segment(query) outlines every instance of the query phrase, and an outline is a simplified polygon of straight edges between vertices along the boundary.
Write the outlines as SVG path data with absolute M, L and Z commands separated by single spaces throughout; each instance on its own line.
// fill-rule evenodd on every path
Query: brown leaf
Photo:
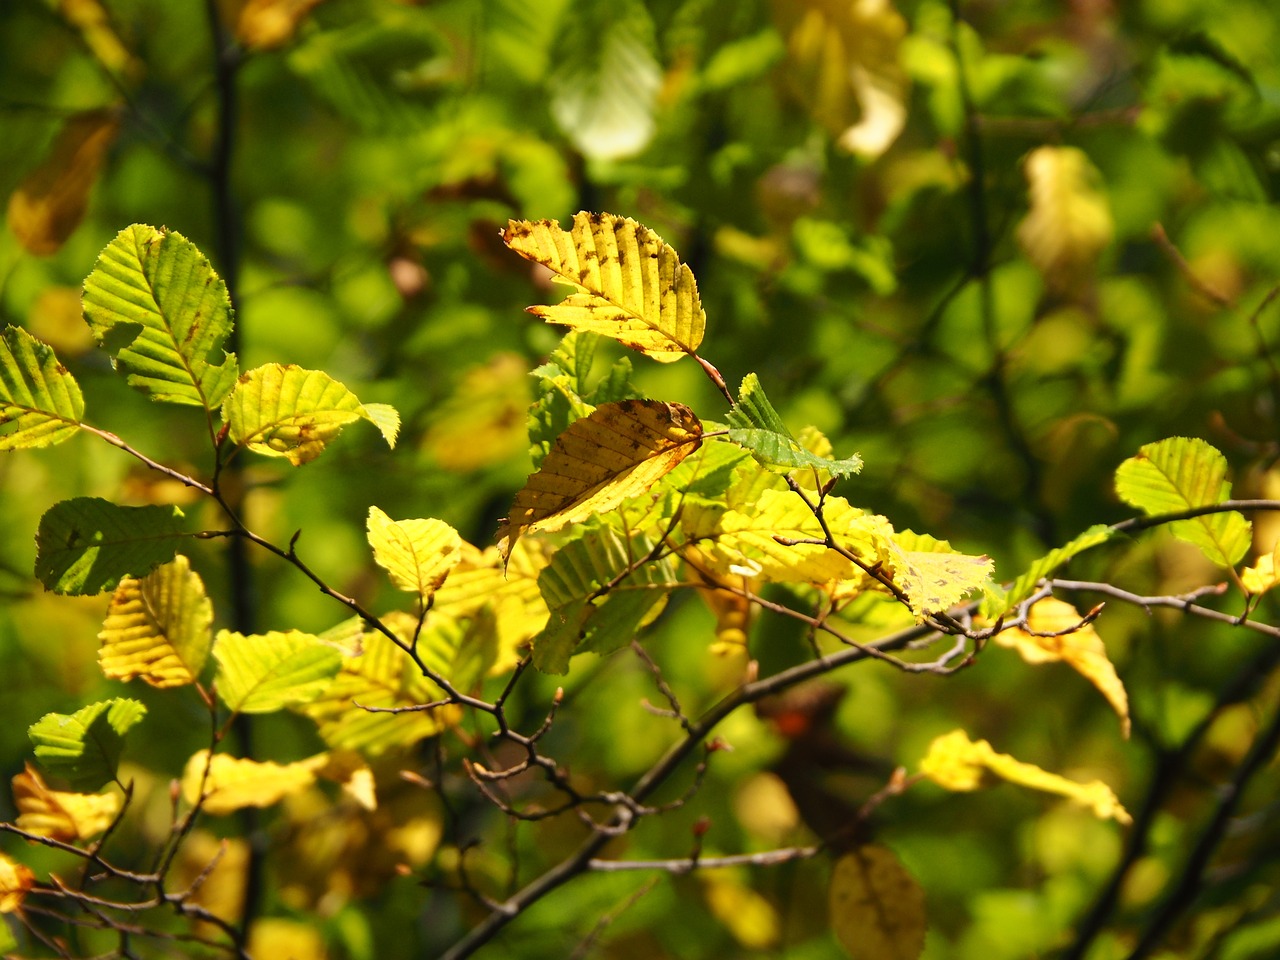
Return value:
M 923 890 L 891 850 L 880 845 L 864 845 L 855 848 L 836 862 L 829 889 L 829 906 L 832 926 L 838 940 L 853 960 L 915 960 L 923 951 L 926 928 Z

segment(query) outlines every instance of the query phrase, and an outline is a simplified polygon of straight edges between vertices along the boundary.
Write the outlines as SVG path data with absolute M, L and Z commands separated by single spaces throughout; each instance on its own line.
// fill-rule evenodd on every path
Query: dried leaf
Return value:
M 829 888 L 829 908 L 832 927 L 838 940 L 853 960 L 915 960 L 923 951 L 926 927 L 923 889 L 901 863 L 893 851 L 882 845 L 859 845 L 839 858 L 834 867 Z

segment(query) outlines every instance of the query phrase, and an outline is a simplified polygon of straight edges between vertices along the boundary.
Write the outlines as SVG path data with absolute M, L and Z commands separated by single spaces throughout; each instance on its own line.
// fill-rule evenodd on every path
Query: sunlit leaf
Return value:
M 272 712 L 290 705 L 307 702 L 324 693 L 341 667 L 342 655 L 335 647 L 309 634 L 293 631 L 248 635 L 223 630 L 218 633 L 212 652 L 218 665 L 215 681 L 219 696 L 232 712 L 259 713 Z
M 729 438 L 746 448 L 763 464 L 788 470 L 801 467 L 823 470 L 834 476 L 849 476 L 862 470 L 862 461 L 857 455 L 840 460 L 817 456 L 806 448 L 790 432 L 765 395 L 756 374 L 747 374 L 741 385 L 737 404 L 726 417 L 730 425 Z
M 456 530 L 440 520 L 432 519 L 393 520 L 376 506 L 371 506 L 368 514 L 367 525 L 368 540 L 373 550 L 375 562 L 386 570 L 397 588 L 418 594 L 424 603 L 428 601 L 460 560 L 461 539 Z
M 1025 661 L 1032 664 L 1064 661 L 1097 687 L 1121 719 L 1124 736 L 1129 736 L 1130 723 L 1127 693 L 1107 655 L 1103 642 L 1091 623 L 1082 624 L 1083 617 L 1071 604 L 1051 597 L 1037 601 L 1031 608 L 1024 626 L 1005 630 L 993 637 L 996 643 L 1016 649 Z
M 1255 565 L 1250 567 L 1245 567 L 1241 572 L 1241 582 L 1249 593 L 1256 596 L 1268 591 L 1280 584 L 1280 543 L 1277 543 L 1275 551 L 1259 556 Z
M 1020 762 L 1005 754 L 997 754 L 986 740 L 971 741 L 963 730 L 958 729 L 933 740 L 921 764 L 921 772 L 944 789 L 961 792 L 976 790 L 983 785 L 984 774 L 988 772 L 1012 783 L 1061 795 L 1086 806 L 1099 818 L 1112 818 L 1123 824 L 1131 823 L 1130 816 L 1107 785 L 1098 780 L 1082 784 L 1045 771 L 1033 765 Z
M 839 942 L 853 960 L 914 960 L 923 952 L 926 929 L 924 892 L 893 851 L 881 845 L 863 844 L 840 856 L 834 865 L 828 892 L 831 926 Z
M 197 679 L 207 658 L 212 637 L 213 608 L 200 577 L 192 571 L 186 557 L 179 555 L 170 563 L 159 567 L 143 578 L 125 577 L 112 598 L 100 637 L 99 663 L 107 678 L 125 681 L 139 677 L 152 686 L 164 688 L 189 684 Z
M 38 256 L 48 256 L 57 252 L 82 221 L 86 211 L 90 194 L 108 151 L 117 136 L 119 124 L 115 110 L 94 110 L 70 117 L 63 126 L 49 152 L 8 198 L 7 219 L 9 228 L 27 251 Z
M 519 454 L 526 445 L 525 419 L 531 402 L 528 365 L 523 355 L 504 351 L 467 370 L 452 395 L 433 412 L 431 425 L 424 439 L 424 447 L 444 470 L 466 472 L 509 461 Z
M 114 790 L 106 794 L 61 792 L 51 789 L 43 780 L 35 767 L 27 762 L 24 772 L 14 776 L 12 783 L 14 805 L 18 814 L 16 825 L 25 832 L 66 842 L 87 841 L 104 832 L 116 818 L 123 804 L 123 794 Z
M 239 10 L 235 22 L 235 31 L 237 38 L 247 48 L 259 50 L 273 49 L 285 45 L 293 38 L 299 26 L 322 0 L 245 0 Z
M 1116 473 L 1116 489 L 1121 499 L 1153 516 L 1216 504 L 1230 499 L 1231 490 L 1225 457 L 1207 442 L 1196 438 L 1175 437 L 1142 446 L 1137 455 L 1122 463 Z M 1251 542 L 1252 526 L 1240 513 L 1230 511 L 1169 523 L 1169 529 L 1174 535 L 1199 547 L 1210 560 L 1224 567 L 1231 567 L 1243 557 Z
M 1007 591 L 1002 593 L 990 592 L 982 608 L 982 616 L 993 620 L 1007 613 L 1032 594 L 1041 580 L 1079 553 L 1108 541 L 1115 535 L 1111 528 L 1103 524 L 1098 524 L 1089 528 L 1063 546 L 1055 548 L 1032 563 L 1028 569 L 1014 581 Z
M 578 0 L 561 19 L 560 32 L 552 48 L 554 66 L 548 78 L 551 114 L 561 130 L 584 156 L 602 160 L 616 160 L 639 153 L 649 142 L 655 129 L 654 112 L 663 72 L 655 56 L 654 24 L 642 0 Z
M 264 808 L 275 804 L 285 797 L 303 790 L 315 782 L 317 769 L 327 763 L 327 754 L 283 765 L 274 763 L 235 758 L 224 754 L 216 754 L 210 759 L 208 750 L 199 750 L 188 759 L 182 779 L 182 793 L 188 803 L 195 805 L 203 796 L 202 808 L 205 813 L 216 816 L 228 814 L 247 807 Z
M 112 699 L 91 704 L 70 715 L 49 713 L 27 729 L 34 748 L 35 756 L 45 770 L 68 781 L 72 789 L 81 792 L 93 792 L 115 778 L 125 733 L 145 715 L 146 709 L 140 702 L 128 699 Z
M 699 875 L 702 882 L 702 891 L 711 913 L 732 935 L 734 939 L 746 949 L 754 951 L 767 951 L 777 946 L 782 930 L 782 924 L 777 911 L 769 900 L 746 884 L 738 877 L 726 871 L 702 871 Z
M 42 516 L 37 532 L 37 556 L 34 573 L 45 587 L 55 592 L 80 595 L 97 593 L 114 586 L 125 576 L 143 576 L 156 566 L 173 558 L 180 543 L 189 536 L 184 530 L 183 514 L 177 508 L 156 506 L 122 507 L 98 498 L 74 498 L 54 505 Z
M 294 365 L 268 364 L 242 375 L 223 405 L 222 412 L 232 441 L 264 456 L 285 457 L 296 466 L 314 460 L 346 425 L 361 418 L 373 423 L 383 435 L 389 446 L 394 447 L 399 424 L 398 413 L 384 404 L 362 404 L 349 389 L 322 371 L 304 369 Z
M 555 530 L 609 509 L 651 487 L 701 444 L 702 426 L 690 409 L 682 404 L 643 400 L 630 400 L 598 406 L 588 417 L 574 423 L 556 441 L 538 472 L 530 476 L 524 488 L 518 493 L 499 534 L 504 555 L 508 554 L 521 535 L 538 530 Z
M 994 566 L 990 557 L 969 555 L 953 550 L 948 542 L 910 531 L 901 531 L 892 537 L 893 580 L 906 593 L 913 613 L 919 618 L 929 613 L 944 611 L 974 592 L 982 589 L 990 580 Z
M 128 79 L 137 79 L 144 72 L 144 65 L 129 52 L 112 23 L 110 13 L 100 0 L 47 0 L 67 22 L 78 31 L 86 47 L 108 72 L 121 75 Z
M 1084 152 L 1073 146 L 1043 146 L 1034 150 L 1025 160 L 1024 169 L 1029 184 L 1030 210 L 1017 229 L 1018 241 L 1030 260 L 1045 277 L 1048 284 L 1057 290 L 1067 290 L 1091 277 L 1099 255 L 1112 241 L 1114 227 L 1107 198 L 1101 186 L 1098 172 Z
M 36 876 L 28 867 L 13 860 L 4 853 L 0 853 L 0 914 L 14 913 L 20 911 L 27 894 L 35 884 Z
M 0 451 L 51 446 L 69 438 L 77 431 L 84 412 L 83 396 L 76 380 L 58 360 L 52 349 L 19 327 L 7 326 L 0 341 Z
M 705 332 L 705 317 L 692 272 L 671 247 L 648 228 L 630 219 L 610 214 L 578 212 L 569 231 L 562 229 L 557 221 L 511 221 L 502 237 L 506 245 L 519 254 L 548 268 L 556 276 L 580 289 L 556 305 L 531 307 L 527 310 L 547 321 L 608 336 L 661 362 L 671 362 L 696 352 Z
M 194 244 L 177 232 L 136 224 L 121 231 L 103 251 L 84 285 L 83 310 L 91 330 L 131 385 L 159 401 L 216 408 L 231 389 L 238 373 L 235 357 L 220 350 L 232 327 L 232 314 L 226 286 Z
M 320 922 L 313 925 L 297 920 L 280 917 L 260 917 L 254 919 L 249 929 L 247 952 L 254 957 L 277 957 L 292 960 L 329 960 L 331 955 L 326 946 L 325 936 L 318 927 Z

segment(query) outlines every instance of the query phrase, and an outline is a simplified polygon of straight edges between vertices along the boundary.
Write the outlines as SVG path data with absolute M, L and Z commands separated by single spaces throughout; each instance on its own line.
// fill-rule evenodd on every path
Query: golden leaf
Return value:
M 1275 587 L 1280 581 L 1280 541 L 1273 552 L 1259 556 L 1256 565 L 1251 567 L 1245 567 L 1241 572 L 1241 581 L 1245 589 L 1252 595 L 1257 596 Z
M 398 589 L 417 593 L 424 603 L 428 602 L 461 559 L 461 539 L 456 530 L 444 522 L 436 519 L 414 519 L 395 521 L 376 506 L 370 506 L 367 522 L 368 540 L 373 549 L 375 562 L 385 569 Z
M 49 155 L 26 177 L 9 198 L 7 217 L 9 227 L 25 249 L 36 256 L 48 256 L 57 252 L 82 220 L 86 211 L 90 192 L 106 155 L 118 132 L 118 121 L 113 110 L 95 110 L 75 115 L 68 119 L 52 145 Z
M 608 336 L 661 362 L 672 362 L 697 351 L 705 332 L 705 318 L 693 274 L 670 246 L 648 228 L 628 218 L 604 213 L 578 212 L 569 231 L 562 229 L 557 221 L 510 221 L 502 239 L 513 251 L 550 269 L 554 275 L 580 289 L 557 305 L 528 307 L 529 312 L 551 322 Z
M 54 791 L 47 786 L 35 767 L 27 762 L 24 772 L 13 777 L 12 786 L 15 806 L 18 812 L 16 825 L 29 833 L 67 842 L 84 841 L 104 832 L 119 813 L 123 797 L 117 792 L 93 794 Z
M 35 875 L 28 867 L 11 859 L 6 855 L 0 852 L 0 914 L 17 912 L 21 907 L 27 893 L 35 884 Z
M 137 80 L 144 71 L 144 65 L 130 53 L 112 24 L 109 13 L 100 0 L 56 0 L 54 4 L 63 18 L 79 31 L 86 46 L 93 55 L 109 72 L 121 74 L 128 79 Z
M 319 5 L 324 0 L 244 0 L 235 21 L 235 32 L 238 39 L 248 48 L 258 50 L 273 49 L 284 45 L 293 37 L 299 26 L 313 8 Z
M 928 613 L 944 611 L 990 581 L 994 563 L 989 557 L 968 555 L 952 550 L 949 543 L 909 531 L 893 534 L 891 553 L 894 580 L 907 595 L 911 609 L 919 621 Z
M 203 811 L 211 815 L 224 815 L 246 807 L 268 807 L 278 802 L 284 797 L 303 790 L 314 782 L 317 770 L 328 762 L 327 754 L 284 765 L 237 758 L 218 753 L 210 759 L 207 749 L 194 753 L 187 763 L 182 780 L 182 792 L 187 801 L 193 805 L 203 797 Z
M 294 920 L 272 917 L 256 919 L 252 922 L 249 933 L 248 952 L 254 956 L 286 958 L 290 960 L 327 960 L 324 937 L 312 926 Z
M 921 763 L 921 772 L 938 785 L 948 790 L 963 792 L 975 790 L 982 785 L 985 771 L 1012 783 L 1061 795 L 1090 808 L 1096 817 L 1114 819 L 1123 824 L 1132 823 L 1130 816 L 1107 785 L 1097 780 L 1082 784 L 1045 771 L 1036 766 L 1018 761 L 1010 755 L 996 753 L 987 740 L 971 741 L 963 730 L 958 729 L 934 739 Z
M 926 928 L 923 890 L 890 849 L 881 845 L 860 845 L 839 858 L 834 867 L 829 888 L 829 907 L 831 924 L 836 936 L 848 954 L 855 960 L 915 960 L 923 950 Z
M 1030 210 L 1017 229 L 1017 238 L 1027 256 L 1054 290 L 1066 291 L 1090 278 L 1099 255 L 1113 238 L 1113 222 L 1106 196 L 1099 184 L 1099 174 L 1083 151 L 1073 147 L 1044 146 L 1036 149 L 1025 159 L 1024 170 L 1029 184 Z
M 723 871 L 705 871 L 700 874 L 704 894 L 711 912 L 743 947 L 752 951 L 766 951 L 776 947 L 781 933 L 781 924 L 777 911 L 769 900 L 730 873 Z
M 1127 693 L 1106 653 L 1103 642 L 1091 623 L 1082 623 L 1083 618 L 1071 604 L 1051 597 L 1040 600 L 1031 607 L 1024 627 L 1011 628 L 996 635 L 994 639 L 998 644 L 1016 649 L 1026 662 L 1033 664 L 1064 661 L 1091 682 L 1106 698 L 1121 719 L 1124 736 L 1129 737 L 1130 723 Z
M 540 467 L 516 496 L 507 520 L 501 525 L 499 547 L 505 558 L 522 534 L 539 530 L 557 530 L 568 524 L 608 510 L 650 488 L 701 444 L 702 425 L 692 411 L 682 404 L 648 400 L 627 400 L 601 405 L 588 416 L 577 421 L 558 437 Z

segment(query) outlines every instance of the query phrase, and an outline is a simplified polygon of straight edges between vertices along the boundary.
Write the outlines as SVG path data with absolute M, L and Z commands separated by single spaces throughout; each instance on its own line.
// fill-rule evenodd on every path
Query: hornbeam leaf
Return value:
M 1113 239 L 1114 225 L 1106 196 L 1099 184 L 1100 175 L 1085 153 L 1077 148 L 1065 146 L 1041 146 L 1027 156 L 1024 168 L 1029 187 L 1030 210 L 1018 229 L 1017 238 L 1028 257 L 1055 290 L 1065 290 L 1088 279 L 1101 252 Z
M 264 456 L 285 457 L 296 466 L 315 459 L 346 425 L 359 419 L 368 420 L 378 428 L 390 446 L 394 447 L 399 420 L 394 408 L 381 404 L 364 404 L 346 387 L 323 372 L 273 362 L 242 375 L 223 405 L 222 414 L 232 441 Z
M 35 574 L 45 587 L 57 593 L 91 595 L 113 587 L 125 576 L 141 577 L 158 565 L 172 559 L 180 542 L 189 535 L 184 531 L 183 516 L 179 508 L 157 506 L 123 507 L 98 498 L 75 498 L 57 503 L 42 516 L 38 529 Z
M 817 456 L 805 447 L 790 432 L 764 393 L 755 373 L 747 375 L 741 384 L 737 406 L 726 417 L 730 425 L 729 438 L 748 450 L 761 463 L 772 468 L 780 467 L 787 471 L 801 466 L 824 470 L 835 476 L 846 476 L 859 472 L 864 464 L 857 455 L 840 460 Z
M 125 733 L 146 714 L 146 707 L 139 702 L 129 699 L 114 699 L 90 704 L 71 715 L 47 714 L 28 729 L 36 757 L 45 770 L 68 781 L 73 791 L 94 792 L 115 778 Z
M 102 645 L 99 652 L 100 665 L 107 678 L 127 681 L 139 676 L 152 687 L 165 688 L 190 684 L 198 678 L 207 658 L 211 642 L 212 606 L 199 575 L 192 571 L 187 557 L 178 555 L 173 562 L 159 567 L 143 578 L 126 577 L 115 591 L 99 639 Z
M 701 444 L 702 426 L 695 414 L 682 404 L 648 400 L 628 400 L 600 405 L 589 416 L 575 422 L 555 442 L 538 472 L 531 476 L 516 497 L 508 517 L 499 531 L 504 559 L 522 534 L 538 530 L 554 530 L 610 508 L 649 489 Z
M 1032 594 L 1040 580 L 1081 552 L 1110 540 L 1115 534 L 1111 528 L 1101 523 L 1087 529 L 1065 545 L 1055 548 L 1031 564 L 1027 571 L 1017 578 L 1007 591 L 999 592 L 993 587 L 989 590 L 982 609 L 983 617 L 992 620 L 1004 615 Z
M 323 694 L 342 666 L 342 655 L 334 646 L 314 636 L 297 631 L 273 632 L 261 635 L 246 635 L 224 630 L 219 632 L 214 645 L 213 654 L 219 666 L 215 681 L 219 695 L 231 711 L 242 713 L 258 713 L 273 712 L 291 704 L 305 703 Z
M 1123 500 L 1151 515 L 1177 512 L 1223 502 L 1231 497 L 1231 483 L 1226 480 L 1227 468 L 1225 457 L 1207 442 L 1196 438 L 1175 437 L 1142 446 L 1137 455 L 1121 464 L 1116 473 L 1116 491 Z M 1223 567 L 1231 567 L 1243 557 L 1251 542 L 1252 525 L 1238 512 L 1225 512 L 1169 523 L 1169 529 L 1175 536 L 1197 545 L 1209 559 Z
M 989 557 L 968 555 L 953 550 L 948 542 L 910 531 L 894 533 L 892 540 L 893 578 L 906 594 L 912 611 L 919 620 L 929 613 L 944 611 L 974 591 L 982 589 L 990 580 L 994 563 Z
M 417 593 L 424 604 L 432 597 L 461 559 L 461 538 L 451 526 L 437 519 L 418 519 L 395 521 L 375 506 L 371 506 L 367 520 L 368 540 L 373 550 L 375 562 L 386 570 L 398 589 Z
M 328 756 L 324 754 L 284 765 L 236 758 L 223 754 L 215 754 L 210 758 L 208 750 L 199 750 L 188 759 L 182 779 L 182 792 L 189 804 L 201 803 L 202 811 L 213 816 L 225 815 L 248 807 L 265 808 L 312 785 L 316 779 L 316 771 L 328 762 Z
M 117 816 L 123 804 L 123 795 L 116 790 L 105 794 L 61 792 L 51 789 L 44 781 L 35 767 L 27 762 L 24 772 L 15 776 L 12 781 L 14 804 L 18 814 L 16 825 L 25 832 L 67 842 L 86 841 L 105 831 Z
M 958 792 L 973 791 L 982 786 L 986 771 L 1012 783 L 1061 795 L 1086 806 L 1099 818 L 1112 818 L 1123 824 L 1131 823 L 1131 817 L 1119 802 L 1111 788 L 1100 781 L 1081 783 L 1047 772 L 1033 765 L 1020 762 L 1009 755 L 996 753 L 987 740 L 971 741 L 963 730 L 957 729 L 932 741 L 921 763 L 921 772 L 941 787 Z
M 238 371 L 235 357 L 220 350 L 232 327 L 232 312 L 226 286 L 194 244 L 177 232 L 136 224 L 121 231 L 102 253 L 84 285 L 84 315 L 96 339 L 113 357 L 116 368 L 125 374 L 129 383 L 158 401 L 201 406 L 210 411 L 216 408 L 234 385 Z M 220 363 L 211 359 L 221 353 Z
M 13 913 L 20 911 L 28 891 L 34 886 L 36 879 L 35 874 L 28 867 L 13 860 L 0 852 L 0 914 Z
M 836 937 L 853 960 L 914 960 L 923 952 L 926 929 L 924 891 L 891 849 L 880 845 L 863 844 L 842 855 L 834 865 L 828 893 L 831 924 Z
M 1255 596 L 1260 595 L 1276 587 L 1280 582 L 1280 541 L 1272 552 L 1259 556 L 1255 565 L 1251 567 L 1245 567 L 1241 572 L 1241 581 L 1247 592 Z
M 52 349 L 19 327 L 7 326 L 0 341 L 0 450 L 46 447 L 65 441 L 78 430 L 84 410 L 84 402 L 79 385 L 57 358 Z
M 705 318 L 692 272 L 659 236 L 631 219 L 605 213 L 576 213 L 571 230 L 563 230 L 557 221 L 510 221 L 502 237 L 507 246 L 522 256 L 544 266 L 579 289 L 557 305 L 528 307 L 529 312 L 551 322 L 608 336 L 661 362 L 671 362 L 696 352 L 705 332 Z

